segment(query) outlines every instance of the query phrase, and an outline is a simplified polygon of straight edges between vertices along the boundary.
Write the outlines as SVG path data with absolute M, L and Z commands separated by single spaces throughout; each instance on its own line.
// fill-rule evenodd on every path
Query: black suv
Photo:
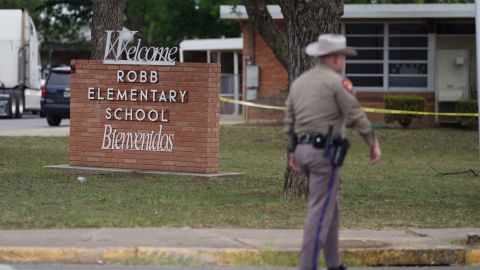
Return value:
M 70 118 L 70 87 L 71 67 L 65 66 L 61 67 L 52 68 L 47 76 L 45 84 L 42 88 L 41 110 L 46 117 L 47 121 L 50 126 L 59 126 L 63 118 Z

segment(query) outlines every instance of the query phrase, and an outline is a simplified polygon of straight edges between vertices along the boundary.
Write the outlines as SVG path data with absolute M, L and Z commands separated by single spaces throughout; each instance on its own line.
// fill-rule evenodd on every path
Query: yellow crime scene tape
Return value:
M 433 112 L 411 111 L 397 110 L 383 109 L 375 108 L 361 107 L 364 111 L 369 113 L 392 114 L 406 114 L 419 115 L 446 116 L 469 117 L 477 117 L 480 115 L 477 113 L 439 113 Z M 278 110 L 285 110 L 285 107 L 280 106 L 276 106 L 261 104 L 251 102 L 236 100 L 224 97 L 220 97 L 220 100 L 224 102 L 242 105 L 243 106 L 259 108 Z

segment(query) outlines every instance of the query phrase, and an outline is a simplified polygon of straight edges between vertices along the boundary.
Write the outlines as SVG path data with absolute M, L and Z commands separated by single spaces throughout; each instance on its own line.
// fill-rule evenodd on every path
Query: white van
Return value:
M 39 43 L 37 32 L 32 19 L 26 10 L 14 9 L 0 9 L 0 94 L 4 95 L 8 95 L 8 102 L 4 104 L 7 118 L 21 118 L 26 109 L 35 113 L 40 111 L 40 104 L 41 94 L 40 85 L 41 75 L 40 66 Z

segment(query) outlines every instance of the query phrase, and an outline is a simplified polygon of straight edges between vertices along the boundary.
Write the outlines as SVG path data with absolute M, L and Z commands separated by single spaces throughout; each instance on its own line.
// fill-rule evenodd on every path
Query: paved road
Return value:
M 294 270 L 297 268 L 284 268 L 262 267 L 233 267 L 197 266 L 154 266 L 156 265 L 148 266 L 132 266 L 110 265 L 73 265 L 51 264 L 31 264 L 27 265 L 0 265 L 0 270 Z M 348 268 L 352 270 L 480 270 L 480 266 L 469 266 L 467 267 L 457 266 L 455 267 L 386 267 L 364 268 Z
M 52 127 L 48 126 L 45 118 L 41 118 L 37 115 L 24 115 L 23 119 L 0 119 L 0 136 L 69 136 L 69 127 L 70 123 L 69 119 L 63 119 L 61 123 L 60 127 Z

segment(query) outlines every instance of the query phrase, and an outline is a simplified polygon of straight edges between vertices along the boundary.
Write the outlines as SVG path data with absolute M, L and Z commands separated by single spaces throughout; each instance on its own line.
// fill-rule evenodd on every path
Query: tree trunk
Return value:
M 287 53 L 288 68 L 289 81 L 290 83 L 302 73 L 312 67 L 315 59 L 305 53 L 305 48 L 309 43 L 318 39 L 319 34 L 328 33 L 340 33 L 340 18 L 343 14 L 343 1 L 319 0 L 305 0 L 301 1 L 283 0 L 279 0 L 279 2 L 286 25 Z
M 318 39 L 319 34 L 326 33 L 340 33 L 340 19 L 343 14 L 343 1 L 320 0 L 302 1 L 279 0 L 279 2 L 286 25 L 287 53 L 289 85 L 301 74 L 312 67 L 315 63 L 315 58 L 308 56 L 305 52 L 305 48 L 309 43 Z M 307 198 L 309 193 L 308 182 L 307 176 L 294 172 L 287 162 L 286 170 L 284 176 L 284 185 L 283 196 L 290 198 Z
M 122 30 L 123 26 L 124 11 L 126 6 L 126 0 L 93 0 L 93 15 L 91 29 L 91 59 L 97 59 L 95 60 L 103 59 L 103 56 L 105 48 L 105 31 L 110 30 Z
M 277 28 L 270 15 L 266 10 L 265 0 L 243 0 L 249 17 L 253 22 L 256 29 L 262 36 L 278 58 L 288 71 L 289 85 L 302 73 L 313 66 L 315 59 L 305 54 L 305 48 L 309 43 L 314 41 L 318 38 L 319 34 L 326 33 L 340 33 L 340 19 L 343 14 L 344 0 L 278 0 L 284 18 L 285 26 L 285 33 L 281 33 Z M 306 177 L 293 171 L 289 165 L 287 164 L 284 176 L 284 185 L 283 196 L 291 198 L 304 198 L 308 197 L 308 181 Z

